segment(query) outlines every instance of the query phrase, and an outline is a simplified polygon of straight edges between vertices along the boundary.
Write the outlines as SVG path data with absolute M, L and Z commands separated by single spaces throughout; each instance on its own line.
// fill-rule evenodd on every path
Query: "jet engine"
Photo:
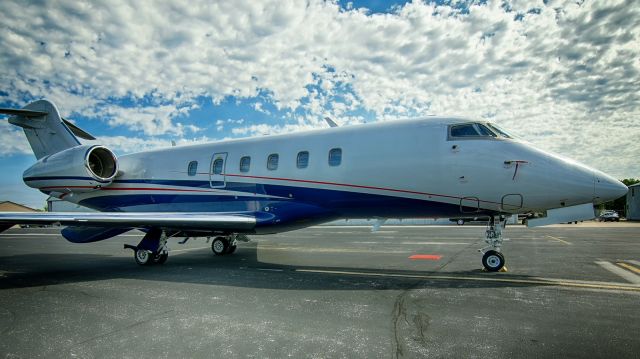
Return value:
M 79 145 L 42 158 L 23 173 L 23 181 L 29 186 L 47 193 L 89 192 L 110 185 L 118 173 L 118 162 L 114 153 L 105 146 L 97 145 Z

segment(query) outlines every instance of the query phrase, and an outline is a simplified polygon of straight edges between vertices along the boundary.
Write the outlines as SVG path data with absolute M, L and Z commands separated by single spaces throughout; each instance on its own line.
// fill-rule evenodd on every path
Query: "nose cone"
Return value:
M 618 180 L 603 173 L 596 172 L 594 177 L 595 193 L 597 203 L 605 202 L 617 199 L 625 195 L 628 191 L 628 187 Z

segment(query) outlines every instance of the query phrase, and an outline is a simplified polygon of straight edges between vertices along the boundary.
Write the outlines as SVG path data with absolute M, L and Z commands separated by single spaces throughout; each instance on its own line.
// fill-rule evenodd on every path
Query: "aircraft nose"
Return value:
M 596 172 L 594 177 L 594 181 L 595 195 L 598 202 L 605 202 L 609 201 L 614 200 L 623 196 L 628 192 L 628 187 L 621 182 L 614 178 L 604 174 Z

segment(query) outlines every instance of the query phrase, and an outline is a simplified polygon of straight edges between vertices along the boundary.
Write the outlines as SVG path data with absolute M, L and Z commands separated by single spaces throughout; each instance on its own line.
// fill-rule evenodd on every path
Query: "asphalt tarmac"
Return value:
M 640 223 L 584 223 L 532 229 L 512 225 L 506 229 L 504 249 L 508 271 L 504 273 L 483 273 L 477 249 L 483 247 L 483 226 L 382 227 L 376 234 L 366 227 L 317 227 L 277 235 L 252 237 L 252 242 L 240 244 L 234 255 L 215 258 L 204 238 L 181 245 L 171 239 L 171 253 L 166 265 L 136 266 L 131 250 L 123 250 L 123 243 L 138 244 L 139 232 L 92 244 L 69 244 L 53 229 L 12 229 L 0 235 L 0 358 L 112 358 L 212 358 L 365 358 L 474 357 L 517 358 L 545 357 L 638 358 L 640 350 Z M 432 259 L 409 259 L 416 254 Z

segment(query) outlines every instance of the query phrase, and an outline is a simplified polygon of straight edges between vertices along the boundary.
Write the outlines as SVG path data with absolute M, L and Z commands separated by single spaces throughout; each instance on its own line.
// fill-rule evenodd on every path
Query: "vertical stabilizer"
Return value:
M 28 141 L 37 159 L 50 155 L 81 144 L 64 122 L 59 113 L 58 109 L 51 101 L 45 100 L 39 100 L 29 104 L 20 110 L 6 109 L 0 109 L 0 113 L 12 115 L 9 119 L 10 123 L 23 128 Z

